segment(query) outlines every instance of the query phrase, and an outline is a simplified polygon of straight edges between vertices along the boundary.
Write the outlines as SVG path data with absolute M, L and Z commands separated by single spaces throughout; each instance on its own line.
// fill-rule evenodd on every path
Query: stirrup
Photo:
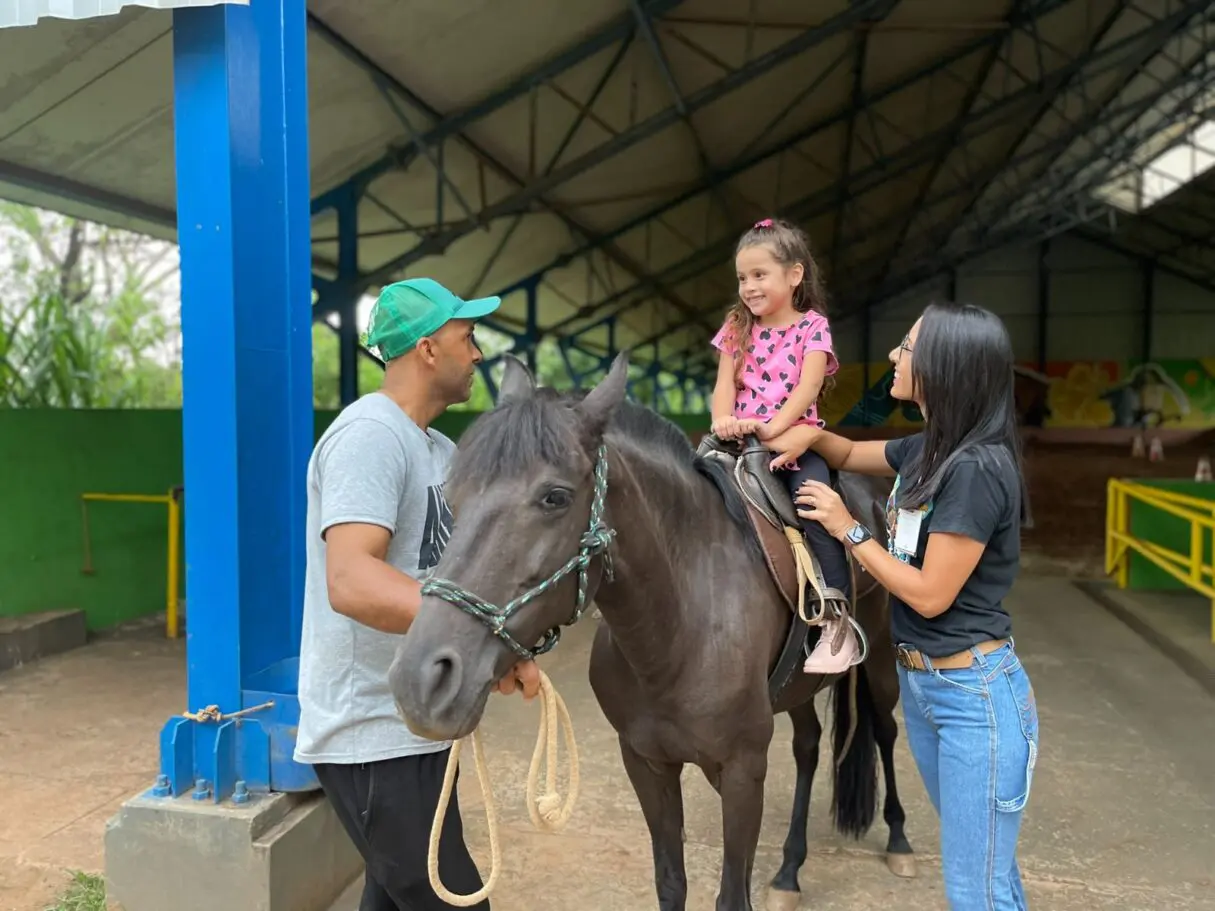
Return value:
M 798 609 L 799 617 L 807 624 L 813 626 L 819 626 L 828 619 L 839 619 L 848 614 L 849 601 L 840 590 L 830 587 L 824 587 L 820 593 L 815 586 L 809 586 L 813 592 L 812 598 L 804 598 Z M 813 600 L 813 604 L 809 606 L 808 615 L 806 601 Z
M 849 614 L 845 614 L 835 635 L 835 641 L 827 644 L 831 655 L 836 657 L 846 644 L 848 626 L 852 628 L 857 644 L 857 657 L 849 663 L 848 667 L 856 666 L 864 663 L 869 654 L 869 645 L 867 637 L 859 624 Z M 817 648 L 824 644 L 821 637 L 828 631 L 824 628 L 818 639 L 813 644 L 808 640 L 802 645 L 807 664 Z M 803 667 L 804 672 L 812 672 L 809 668 Z M 813 672 L 824 672 L 818 669 Z

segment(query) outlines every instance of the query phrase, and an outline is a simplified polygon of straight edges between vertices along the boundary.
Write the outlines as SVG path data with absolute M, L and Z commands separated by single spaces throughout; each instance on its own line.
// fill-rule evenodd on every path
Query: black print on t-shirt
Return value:
M 420 546 L 418 562 L 419 570 L 427 570 L 438 564 L 444 549 L 450 537 L 453 520 L 452 513 L 443 493 L 442 486 L 430 486 L 427 493 L 428 504 L 426 517 Z

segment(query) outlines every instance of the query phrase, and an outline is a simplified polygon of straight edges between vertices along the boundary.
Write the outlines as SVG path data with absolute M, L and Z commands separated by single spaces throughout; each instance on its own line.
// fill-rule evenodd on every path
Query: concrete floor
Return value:
M 1109 581 L 1078 582 L 1081 589 L 1104 605 L 1111 613 L 1159 650 L 1215 697 L 1215 611 L 1210 600 L 1190 589 L 1155 592 L 1122 591 Z
M 1022 840 L 1022 864 L 1032 907 L 1054 911 L 1184 911 L 1215 908 L 1215 783 L 1209 745 L 1215 742 L 1215 704 L 1207 692 L 1124 624 L 1061 578 L 1025 576 L 1010 599 L 1020 652 L 1035 682 L 1042 724 L 1042 751 Z M 157 732 L 167 715 L 183 710 L 182 642 L 167 643 L 152 628 L 104 640 L 83 649 L 0 675 L 0 910 L 42 911 L 65 881 L 64 869 L 102 870 L 101 836 L 105 822 L 128 795 L 147 786 L 155 772 Z M 541 835 L 532 829 L 523 806 L 523 789 L 538 721 L 538 706 L 500 697 L 492 704 L 482 729 L 502 824 L 503 868 L 494 901 L 495 911 L 584 908 L 599 911 L 636 911 L 654 907 L 648 836 L 619 759 L 614 738 L 586 684 L 585 663 L 592 628 L 573 629 L 544 663 L 574 717 L 581 764 L 581 795 L 572 820 L 560 836 Z M 943 908 L 935 819 L 902 740 L 897 761 L 910 838 L 921 863 L 918 880 L 895 879 L 882 864 L 883 824 L 859 844 L 841 842 L 828 831 L 829 780 L 822 763 L 813 802 L 811 855 L 802 874 L 803 909 Z M 696 771 L 685 774 L 690 911 L 712 909 L 719 873 L 720 816 L 716 797 Z M 794 776 L 787 721 L 781 719 L 772 752 L 762 836 L 756 863 L 756 902 L 779 861 Z M 470 843 L 483 871 L 488 852 L 482 804 L 470 763 L 460 787 Z M 357 884 L 335 909 L 356 911 Z

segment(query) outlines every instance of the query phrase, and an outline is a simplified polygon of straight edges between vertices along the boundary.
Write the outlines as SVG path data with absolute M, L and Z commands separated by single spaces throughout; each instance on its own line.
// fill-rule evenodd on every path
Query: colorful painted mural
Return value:
M 1202 428 L 1215 427 L 1215 358 L 1120 362 L 1110 361 L 1048 362 L 1042 372 L 1029 364 L 1017 367 L 1016 400 L 1022 423 L 1032 426 L 1077 428 L 1126 427 Z M 867 377 L 864 364 L 843 365 L 835 378 L 835 386 L 826 396 L 821 411 L 829 424 L 839 426 L 914 426 L 922 421 L 917 409 L 892 400 L 888 393 L 892 375 L 889 362 L 870 363 Z
M 1058 365 L 1053 373 L 1049 399 L 1050 413 L 1045 426 L 1206 428 L 1215 425 L 1215 358 L 1138 361 L 1125 364 L 1102 363 Z

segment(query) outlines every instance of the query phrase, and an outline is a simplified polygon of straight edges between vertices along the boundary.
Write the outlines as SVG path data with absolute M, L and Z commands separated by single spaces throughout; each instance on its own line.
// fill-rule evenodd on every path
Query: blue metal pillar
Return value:
M 185 518 L 187 618 L 187 707 L 191 715 L 170 718 L 161 733 L 161 775 L 152 794 L 173 797 L 193 788 L 196 799 L 216 801 L 261 790 L 310 790 L 317 786 L 310 768 L 292 763 L 293 731 L 298 722 L 297 677 L 304 576 L 305 470 L 314 439 L 312 407 L 310 237 L 305 0 L 259 0 L 247 6 L 228 5 L 184 9 L 174 12 L 174 72 L 178 232 L 181 252 L 184 472 L 188 503 Z

